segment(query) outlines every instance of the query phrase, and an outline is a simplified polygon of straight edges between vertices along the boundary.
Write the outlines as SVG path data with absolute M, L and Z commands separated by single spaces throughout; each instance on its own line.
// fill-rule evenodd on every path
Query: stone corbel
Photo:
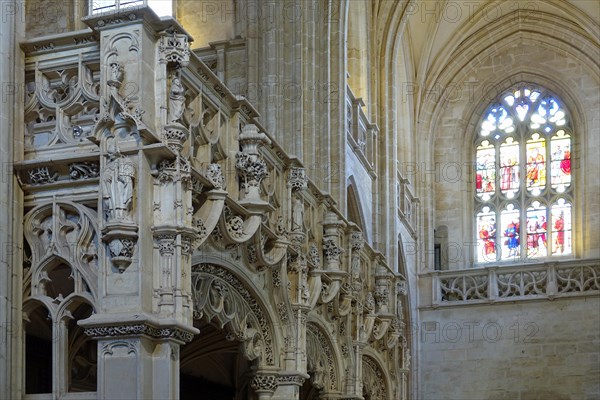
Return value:
M 322 283 L 321 295 L 319 301 L 326 304 L 332 301 L 337 298 L 342 286 L 342 280 L 346 277 L 347 273 L 340 271 L 324 271 L 321 277 Z
M 389 326 L 390 328 L 391 319 L 387 316 L 383 317 L 380 316 L 376 318 L 376 323 L 373 328 L 372 333 L 372 339 L 375 340 L 379 340 L 383 338 L 388 331 Z
M 376 315 L 372 314 L 367 314 L 364 318 L 363 325 L 360 329 L 359 336 L 359 342 L 364 344 L 368 343 L 368 342 L 372 335 L 376 318 Z
M 352 303 L 354 299 L 352 288 L 349 284 L 345 283 L 341 287 L 338 294 L 334 299 L 333 305 L 334 307 L 334 312 L 336 316 L 341 317 L 348 315 L 352 309 Z
M 386 342 L 386 348 L 391 350 L 397 346 L 400 341 L 400 338 L 404 329 L 404 323 L 397 317 L 392 319 L 390 326 L 388 334 L 388 338 Z
M 275 244 L 271 250 L 265 252 L 265 244 L 262 238 L 262 236 L 259 231 L 259 234 L 254 234 L 254 246 L 256 250 L 257 264 L 272 268 L 276 266 L 282 261 L 286 254 L 287 250 L 287 243 L 280 240 L 276 240 Z
M 194 244 L 195 249 L 204 242 L 217 225 L 220 219 L 224 207 L 227 194 L 226 190 L 216 189 L 206 192 L 206 201 L 199 210 L 195 212 L 192 219 L 194 228 L 196 229 L 198 236 Z
M 228 244 L 241 244 L 250 241 L 252 237 L 256 234 L 261 225 L 262 219 L 262 214 L 256 213 L 251 213 L 249 217 L 244 220 L 240 215 L 236 215 L 226 206 L 218 222 L 220 231 Z

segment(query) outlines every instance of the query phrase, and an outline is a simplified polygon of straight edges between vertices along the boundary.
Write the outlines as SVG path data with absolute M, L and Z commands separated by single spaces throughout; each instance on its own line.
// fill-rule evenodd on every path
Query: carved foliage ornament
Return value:
M 337 245 L 336 241 L 332 239 L 325 239 L 323 242 L 323 250 L 325 259 L 330 262 L 340 261 L 340 257 L 343 252 L 343 249 Z
M 145 324 L 130 324 L 128 325 L 122 325 L 104 326 L 85 328 L 84 333 L 91 337 L 112 337 L 136 335 L 144 335 L 159 339 L 163 339 L 172 338 L 184 342 L 190 342 L 193 338 L 193 334 L 176 328 L 155 327 Z
M 250 384 L 253 390 L 259 393 L 262 392 L 273 392 L 277 389 L 278 383 L 277 377 L 274 375 L 269 375 L 260 374 L 253 376 Z
M 208 165 L 206 173 L 206 177 L 211 183 L 215 188 L 220 190 L 225 189 L 225 179 L 222 172 L 220 165 L 215 163 L 212 163 Z

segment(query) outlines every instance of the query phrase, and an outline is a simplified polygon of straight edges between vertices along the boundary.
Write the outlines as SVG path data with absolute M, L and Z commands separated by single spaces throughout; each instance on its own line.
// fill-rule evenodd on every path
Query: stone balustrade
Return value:
M 519 301 L 524 300 L 547 299 L 596 295 L 600 294 L 600 265 L 599 260 L 578 260 L 565 262 L 550 262 L 513 266 L 493 266 L 481 268 L 459 270 L 430 272 L 422 276 L 431 277 L 432 291 L 432 307 L 453 305 Z

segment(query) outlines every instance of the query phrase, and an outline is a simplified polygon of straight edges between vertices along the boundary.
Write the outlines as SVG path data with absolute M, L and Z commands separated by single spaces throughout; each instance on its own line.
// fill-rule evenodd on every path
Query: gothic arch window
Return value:
M 573 132 L 569 115 L 562 101 L 548 90 L 532 84 L 519 84 L 504 92 L 489 105 L 477 126 L 473 153 L 475 161 L 475 209 L 474 222 L 477 244 L 476 263 L 505 262 L 521 262 L 527 259 L 544 259 L 571 255 L 573 250 L 572 226 L 573 184 L 571 165 Z

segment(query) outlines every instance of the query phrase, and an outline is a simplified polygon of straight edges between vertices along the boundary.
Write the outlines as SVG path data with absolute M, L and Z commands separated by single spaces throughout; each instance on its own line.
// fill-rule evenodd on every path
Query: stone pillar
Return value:
M 185 86 L 180 72 L 189 60 L 189 37 L 176 21 L 162 21 L 148 8 L 142 7 L 109 14 L 88 16 L 84 21 L 100 35 L 101 88 L 100 117 L 90 139 L 100 146 L 100 178 L 99 211 L 102 239 L 108 257 L 99 261 L 99 302 L 96 314 L 79 323 L 88 335 L 98 340 L 98 399 L 126 398 L 175 399 L 179 398 L 179 346 L 191 340 L 198 331 L 192 325 L 191 273 L 192 244 L 198 233 L 192 224 L 193 209 L 191 195 L 192 180 L 189 156 L 182 151 L 190 135 L 182 121 L 185 110 Z
M 23 39 L 24 19 L 24 3 L 13 0 L 2 2 L 0 13 L 2 17 L 0 21 L 0 57 L 3 61 L 0 65 L 0 80 L 2 100 L 0 104 L 0 193 L 0 269 L 0 398 L 22 398 L 21 376 L 22 366 L 19 355 L 22 348 L 20 331 L 22 327 L 21 295 L 22 267 L 20 246 L 22 234 L 22 194 L 12 172 L 14 163 L 22 152 L 22 138 L 17 135 L 23 123 L 23 56 L 17 44 Z

